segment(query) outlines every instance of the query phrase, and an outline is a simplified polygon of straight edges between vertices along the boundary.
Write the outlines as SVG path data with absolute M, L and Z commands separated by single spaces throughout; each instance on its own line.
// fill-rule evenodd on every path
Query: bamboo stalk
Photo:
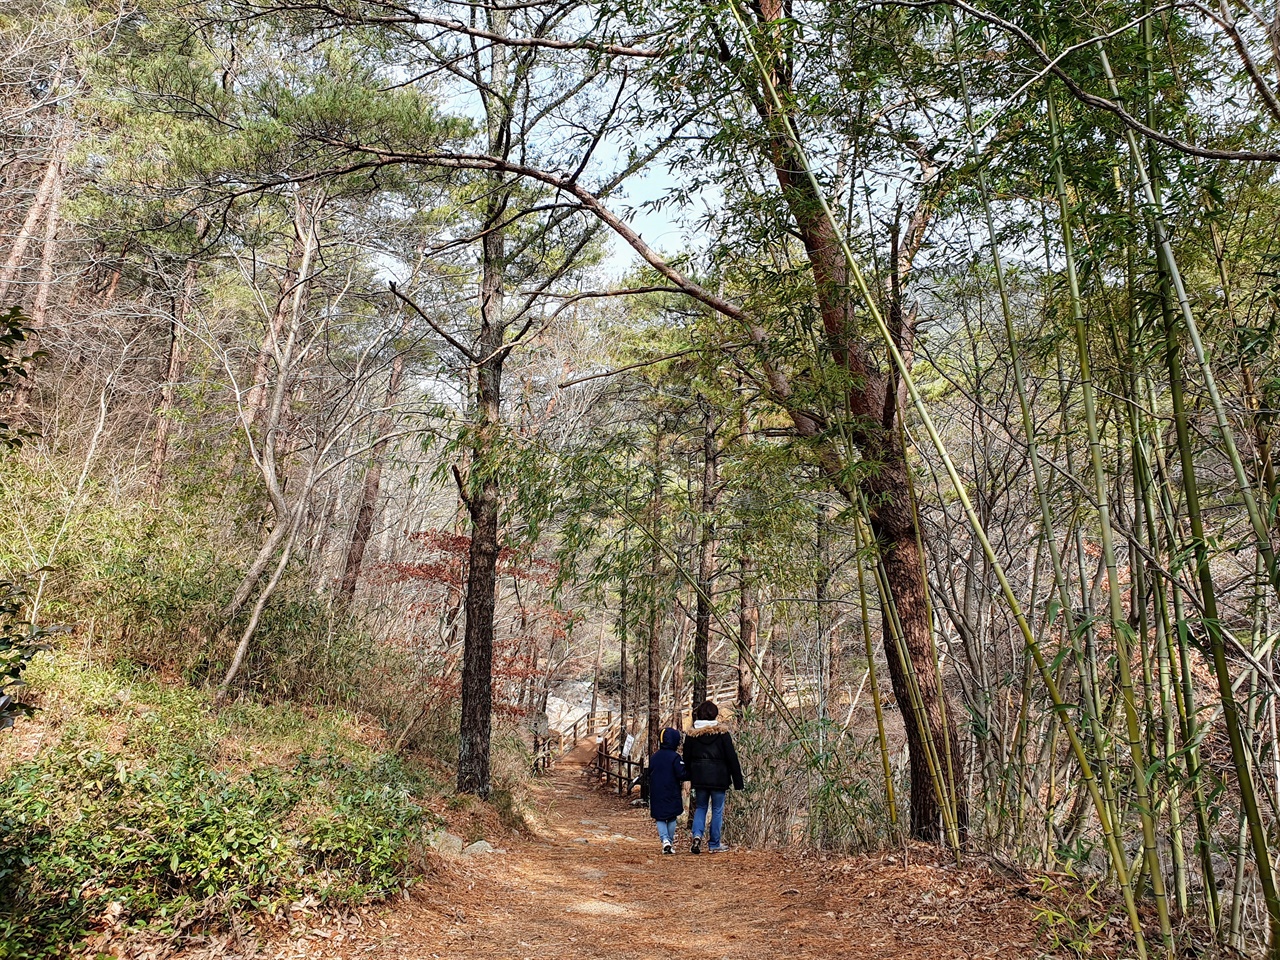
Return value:
M 899 658 L 899 665 L 907 682 L 909 701 L 917 721 L 917 731 L 924 748 L 924 756 L 943 820 L 944 831 L 958 863 L 960 858 L 960 840 L 952 803 L 949 797 L 941 763 L 924 709 L 924 702 L 917 675 L 905 644 L 905 635 L 889 585 L 882 556 L 876 551 L 876 580 L 881 602 L 893 647 Z M 858 499 L 860 521 L 867 525 L 866 542 L 875 544 L 870 528 L 869 507 L 861 495 Z
M 877 735 L 887 803 L 891 825 L 897 826 L 898 818 L 888 744 L 884 722 L 883 710 L 880 699 L 870 627 L 863 556 L 866 548 L 861 534 L 861 525 L 856 520 L 853 526 L 857 553 L 855 563 L 857 568 L 861 623 L 866 652 L 877 731 Z
M 1169 954 L 1173 952 L 1172 931 L 1164 883 L 1157 852 L 1155 822 L 1150 801 L 1146 762 L 1130 664 L 1129 624 L 1125 616 L 1120 590 L 1106 474 L 1103 462 L 1092 378 L 1089 346 L 1076 267 L 1067 193 L 1063 168 L 1060 131 L 1054 98 L 1050 95 L 1047 99 L 1049 124 L 1053 149 L 1053 176 L 1059 205 L 1065 268 L 1081 377 L 1081 387 L 1093 474 L 1101 543 L 1108 576 L 1108 592 L 1113 641 L 1117 651 L 1117 666 L 1124 709 L 1125 725 L 1133 768 L 1136 803 L 1142 828 L 1144 850 L 1162 936 Z
M 1224 719 L 1226 724 L 1243 807 L 1269 918 L 1269 957 L 1280 958 L 1280 900 L 1277 895 L 1267 843 L 1249 767 L 1225 652 L 1225 642 L 1217 608 L 1216 591 L 1209 565 L 1183 393 L 1180 352 L 1170 312 L 1166 309 L 1167 362 L 1186 502 L 1196 568 L 1201 587 L 1204 616 L 1202 621 L 1209 638 Z M 1161 288 L 1167 305 L 1168 275 L 1163 268 Z
M 1006 602 L 1014 615 L 1026 645 L 1030 649 L 1057 711 L 1066 709 L 1048 666 L 995 552 L 977 516 L 953 462 L 924 404 L 909 368 L 901 354 L 868 286 L 859 262 L 850 249 L 839 221 L 833 214 L 807 155 L 793 129 L 768 71 L 765 67 L 737 2 L 729 5 L 749 49 L 765 93 L 775 110 L 777 118 L 822 208 L 822 212 L 838 241 L 858 291 L 908 394 L 909 398 L 945 468 L 971 528 L 981 544 L 1000 586 Z M 1101 798 L 1093 772 L 1073 725 L 1064 722 L 1065 729 L 1101 823 L 1114 868 L 1121 879 L 1125 902 L 1139 960 L 1145 960 L 1146 949 L 1142 926 L 1128 881 L 1128 872 L 1118 833 Z

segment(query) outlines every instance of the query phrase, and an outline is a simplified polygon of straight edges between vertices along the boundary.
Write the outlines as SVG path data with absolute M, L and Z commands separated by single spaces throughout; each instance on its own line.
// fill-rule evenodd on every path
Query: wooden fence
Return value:
M 604 735 L 600 741 L 593 761 L 589 768 L 589 772 L 599 779 L 603 779 L 620 796 L 630 796 L 633 789 L 640 785 L 640 778 L 643 765 L 641 761 L 631 759 L 622 755 L 622 744 L 615 742 L 613 749 L 616 753 L 610 750 L 610 738 Z
M 552 768 L 557 760 L 561 759 L 575 747 L 580 741 L 603 731 L 606 735 L 614 723 L 614 715 L 611 710 L 600 714 L 587 713 L 579 717 L 565 731 L 550 731 L 545 737 L 534 733 L 532 769 L 535 775 L 544 773 Z
M 614 715 L 612 711 L 607 711 L 601 714 L 585 714 L 576 719 L 569 729 L 560 732 L 559 755 L 563 756 L 573 750 L 581 740 L 609 730 L 614 724 Z
M 641 743 L 647 742 L 647 728 L 643 716 L 631 718 L 631 723 L 624 728 L 623 718 L 610 711 L 599 713 L 583 713 L 565 729 L 551 732 L 546 736 L 534 735 L 533 770 L 535 774 L 544 773 L 585 739 L 598 736 L 600 742 L 589 768 L 622 794 L 629 794 L 638 778 L 644 762 L 620 755 L 625 738 L 624 729 L 630 729 Z M 737 693 L 737 678 L 732 676 L 723 679 L 708 689 L 708 698 L 720 704 L 732 703 Z M 682 729 L 692 726 L 692 717 L 688 708 L 680 710 L 676 725 Z M 784 695 L 795 691 L 795 683 L 791 680 L 784 689 Z M 682 699 L 687 703 L 691 695 L 690 686 Z
M 533 740 L 533 759 L 532 768 L 535 775 L 541 774 L 551 769 L 554 763 L 555 757 L 553 750 L 553 737 L 540 737 L 535 732 Z

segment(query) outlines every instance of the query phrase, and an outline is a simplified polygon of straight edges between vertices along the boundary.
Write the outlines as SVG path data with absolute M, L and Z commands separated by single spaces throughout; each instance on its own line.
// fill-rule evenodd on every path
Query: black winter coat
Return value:
M 656 820 L 668 821 L 678 818 L 684 811 L 681 782 L 688 779 L 686 768 L 677 750 L 680 740 L 680 733 L 672 728 L 666 728 L 663 733 L 660 749 L 651 756 L 649 763 L 649 797 L 651 816 Z
M 736 790 L 744 789 L 742 770 L 728 728 L 717 722 L 710 726 L 686 730 L 684 750 L 684 759 L 692 786 L 715 790 L 727 790 L 731 783 Z

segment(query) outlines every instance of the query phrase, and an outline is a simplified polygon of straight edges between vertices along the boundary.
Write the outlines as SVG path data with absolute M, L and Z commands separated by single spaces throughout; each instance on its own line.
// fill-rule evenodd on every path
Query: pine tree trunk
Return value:
M 499 488 L 495 463 L 501 416 L 501 380 L 504 358 L 505 320 L 503 314 L 506 231 L 504 220 L 511 191 L 498 173 L 490 176 L 481 249 L 480 333 L 476 343 L 477 417 L 472 446 L 467 502 L 472 528 L 466 587 L 458 783 L 458 791 L 487 797 L 490 790 L 490 751 L 496 570 L 499 553 Z M 500 42 L 490 47 L 490 66 L 484 93 L 489 153 L 500 157 L 509 148 L 512 124 L 509 75 L 509 49 Z M 489 31 L 499 36 L 507 36 L 511 13 L 499 7 L 486 10 Z
M 647 656 L 647 747 L 649 756 L 656 752 L 660 745 L 661 621 L 661 607 L 658 593 L 662 554 L 660 550 L 662 495 L 661 450 L 661 433 L 657 433 L 654 438 L 653 485 L 650 507 L 652 525 L 650 563 L 648 643 Z
M 466 587 L 458 784 L 458 791 L 487 797 L 490 790 L 490 752 L 496 568 L 499 554 L 499 487 L 494 463 L 500 418 L 501 378 L 504 355 L 500 351 L 503 336 L 502 313 L 505 248 L 503 232 L 495 228 L 484 235 L 479 355 L 484 358 L 477 368 L 477 421 L 471 453 L 468 508 L 472 524 Z
M 55 145 L 55 164 L 51 160 L 51 167 L 55 174 L 47 196 L 37 196 L 32 212 L 39 206 L 45 216 L 45 227 L 38 278 L 32 303 L 28 336 L 23 348 L 29 356 L 40 349 L 40 333 L 46 324 L 49 301 L 53 286 L 57 231 L 60 225 L 63 176 L 65 169 L 65 151 Z M 34 379 L 29 377 L 20 380 L 14 392 L 10 420 L 16 424 L 24 420 L 34 387 Z M 18 260 L 11 259 L 14 271 L 10 276 L 15 275 L 21 259 L 20 246 L 25 247 L 26 234 L 19 237 L 13 252 L 18 254 Z M 7 282 L 0 278 L 0 290 L 7 286 Z M 9 271 L 10 263 L 6 263 L 5 270 Z
M 870 520 L 883 559 L 885 575 L 903 632 L 903 640 L 909 664 L 904 664 L 894 643 L 887 619 L 882 617 L 882 629 L 893 691 L 902 714 L 909 749 L 911 834 L 914 838 L 932 841 L 942 838 L 942 810 L 928 763 L 924 736 L 928 736 L 944 769 L 940 771 L 956 801 L 958 823 L 962 837 L 967 824 L 967 806 L 955 788 L 962 782 L 963 767 L 952 707 L 944 701 L 933 644 L 914 515 L 906 491 L 906 465 L 899 453 L 896 457 L 886 449 L 878 472 L 864 484 L 864 493 L 873 505 Z M 907 669 L 913 671 L 923 710 L 923 723 L 914 704 Z
M 708 677 L 708 656 L 716 555 L 716 539 L 715 511 L 718 497 L 718 450 L 715 421 L 712 408 L 708 404 L 704 413 L 703 426 L 703 444 L 704 466 L 699 517 L 701 524 L 692 670 L 692 711 L 707 699 Z
M 165 381 L 162 385 L 160 401 L 155 411 L 156 429 L 147 486 L 153 498 L 158 495 L 162 484 L 173 422 L 172 414 L 176 404 L 176 392 L 183 375 L 186 359 L 185 332 L 186 318 L 194 301 L 199 267 L 198 260 L 190 259 L 185 266 L 182 289 L 172 304 L 168 356 Z
M 20 230 L 14 240 L 4 264 L 0 266 L 0 303 L 9 296 L 9 289 L 21 269 L 27 249 L 41 220 L 56 203 L 55 197 L 60 193 L 66 150 L 64 142 L 60 139 L 55 141 L 44 173 Z
M 744 548 L 739 571 L 739 611 L 738 678 L 737 701 L 741 707 L 750 706 L 754 700 L 755 686 L 754 670 L 759 622 L 759 609 L 756 599 L 754 582 L 754 562 L 749 553 L 749 548 Z
M 905 460 L 897 432 L 899 386 L 895 375 L 875 362 L 872 345 L 860 338 L 855 316 L 856 296 L 838 237 L 804 171 L 805 167 L 767 97 L 756 97 L 757 110 L 770 128 L 769 159 L 809 260 L 830 358 L 847 375 L 847 429 L 870 470 L 860 487 L 871 507 L 871 524 L 882 554 L 889 589 L 903 626 L 906 651 L 923 703 L 923 718 L 917 718 L 906 674 L 887 628 L 884 634 L 895 695 L 907 730 L 911 775 L 912 835 L 923 840 L 941 837 L 941 808 L 925 756 L 925 735 L 932 741 L 953 787 L 964 779 L 953 722 L 954 710 L 945 705 L 934 653 L 915 520 L 910 501 Z M 932 207 L 924 201 L 913 214 L 901 248 L 895 238 L 891 272 L 892 299 L 889 326 L 906 361 L 911 362 L 913 329 L 901 312 L 901 290 L 932 214 Z M 792 67 L 784 41 L 770 56 L 768 67 L 785 102 L 791 89 Z M 846 483 L 839 454 L 828 450 L 824 463 L 834 486 L 851 499 L 855 494 Z M 788 15 L 783 0 L 762 0 L 756 8 L 762 27 Z M 812 419 L 793 412 L 792 420 L 806 436 L 816 436 L 817 426 Z M 964 800 L 954 791 L 959 826 L 968 823 Z M 920 157 L 926 178 L 937 172 L 931 160 Z
M 360 502 L 345 558 L 338 599 L 341 607 L 348 607 L 353 600 L 369 538 L 372 530 L 380 487 L 380 480 L 387 441 L 386 436 L 391 426 L 391 416 L 385 411 L 378 419 L 375 429 L 379 439 L 371 452 L 369 468 L 364 479 Z M 397 400 L 404 369 L 404 355 L 398 352 L 394 359 L 384 400 L 384 408 L 389 411 Z
M 36 330 L 42 329 L 46 323 L 48 307 L 54 284 L 54 271 L 57 249 L 57 234 L 61 219 L 61 206 L 63 170 L 60 168 L 47 208 L 45 232 L 42 245 L 41 259 L 37 285 L 32 304 L 31 317 L 31 327 Z M 38 344 L 32 343 L 32 349 L 38 348 Z

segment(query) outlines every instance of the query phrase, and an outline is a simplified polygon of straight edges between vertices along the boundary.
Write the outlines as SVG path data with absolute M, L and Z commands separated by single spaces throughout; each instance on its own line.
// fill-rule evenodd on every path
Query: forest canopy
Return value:
M 606 737 L 644 756 L 708 696 L 735 713 L 753 814 L 739 825 L 749 842 L 864 851 L 911 839 L 1096 881 L 1139 957 L 1213 944 L 1280 958 L 1280 766 L 1276 722 L 1277 466 L 1270 443 L 1280 394 L 1280 12 L 1246 2 L 1010 4 L 992 0 L 629 0 L 625 3 L 420 0 L 11 0 L 0 13 L 0 577 L 0 728 L 13 742 L 40 708 L 105 670 L 204 696 L 213 717 L 254 709 L 354 711 L 383 731 L 393 766 L 343 758 L 382 800 L 350 821 L 373 837 L 383 816 L 423 825 L 407 762 L 448 770 L 432 787 L 502 804 L 579 714 L 608 714 Z M 348 864 L 361 895 L 384 895 L 410 865 L 380 846 L 378 870 Z M 48 891 L 0 856 L 0 887 L 34 917 Z M 0 775 L 27 785 L 73 768 L 4 754 Z M 159 783 L 215 783 L 246 810 L 268 795 L 201 772 Z M 71 939 L 78 922 L 70 909 L 40 937 Z M 272 780 L 288 795 L 317 759 Z M 64 730 L 65 761 L 87 744 Z

